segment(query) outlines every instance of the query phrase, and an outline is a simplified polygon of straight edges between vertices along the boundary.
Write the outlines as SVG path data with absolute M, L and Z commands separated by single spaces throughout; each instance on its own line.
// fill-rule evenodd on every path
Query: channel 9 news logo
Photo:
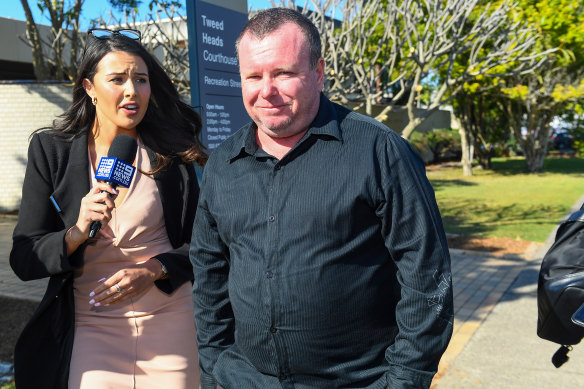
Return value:
M 129 187 L 133 177 L 136 168 L 133 166 L 117 158 L 103 157 L 100 161 L 95 177 L 96 179 L 113 182 L 124 187 Z

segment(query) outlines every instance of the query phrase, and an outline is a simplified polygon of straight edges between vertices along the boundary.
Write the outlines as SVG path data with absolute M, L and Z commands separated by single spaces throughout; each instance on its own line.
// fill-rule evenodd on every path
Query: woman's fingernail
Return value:
M 118 191 L 114 188 L 112 188 L 115 195 L 119 194 L 118 193 Z
M 94 298 L 93 300 L 92 298 L 89 302 L 89 304 L 93 305 L 95 302 Z
M 89 296 L 92 297 L 96 294 L 95 293 L 93 290 L 92 292 L 90 292 Z
M 102 282 L 106 280 L 105 276 L 103 279 L 102 277 L 99 281 L 98 279 L 98 282 Z
M 97 303 L 94 304 L 95 307 L 97 307 L 101 305 L 98 301 Z

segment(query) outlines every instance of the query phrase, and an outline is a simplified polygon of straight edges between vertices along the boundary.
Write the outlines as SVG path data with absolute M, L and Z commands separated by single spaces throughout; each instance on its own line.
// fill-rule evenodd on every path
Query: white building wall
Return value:
M 4 60 L 28 63 L 32 63 L 32 48 L 25 42 L 26 36 L 26 22 L 9 18 L 0 17 L 0 36 L 2 36 L 2 43 L 0 46 L 0 59 Z M 38 24 L 37 25 L 41 38 L 46 41 L 50 41 L 50 26 Z M 43 45 L 43 52 L 48 55 L 48 48 Z
M 70 104 L 72 88 L 59 84 L 35 83 L 0 83 L 0 165 L 3 169 L 0 179 L 0 211 L 5 212 L 18 210 L 20 205 L 22 185 L 27 161 L 27 154 L 29 139 L 32 132 L 38 128 L 51 125 L 56 116 L 65 111 Z

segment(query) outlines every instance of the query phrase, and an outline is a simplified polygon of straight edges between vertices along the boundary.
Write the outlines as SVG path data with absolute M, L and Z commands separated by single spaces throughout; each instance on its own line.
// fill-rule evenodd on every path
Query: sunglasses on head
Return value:
M 141 32 L 137 30 L 133 29 L 126 29 L 112 30 L 101 28 L 92 28 L 87 31 L 88 37 L 92 36 L 98 39 L 108 39 L 112 37 L 112 36 L 121 35 L 134 40 L 140 41 L 141 37 Z
M 84 58 L 87 49 L 87 45 L 91 38 L 102 40 L 109 39 L 114 36 L 119 35 L 129 38 L 136 41 L 140 42 L 141 36 L 141 32 L 137 30 L 133 29 L 127 29 L 111 30 L 103 28 L 92 28 L 87 31 L 87 38 L 85 43 L 85 47 L 83 52 L 82 59 Z

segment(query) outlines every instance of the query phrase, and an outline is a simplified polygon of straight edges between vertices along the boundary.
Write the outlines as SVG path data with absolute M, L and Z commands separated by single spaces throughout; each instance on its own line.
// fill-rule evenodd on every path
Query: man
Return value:
M 453 312 L 449 253 L 433 192 L 425 176 L 423 164 L 409 144 L 382 124 L 330 102 L 322 93 L 325 67 L 316 26 L 296 11 L 278 8 L 261 11 L 249 21 L 237 41 L 244 105 L 253 121 L 221 144 L 211 156 L 205 168 L 190 252 L 195 274 L 194 301 L 203 383 L 218 382 L 223 388 L 428 388 L 451 335 Z

